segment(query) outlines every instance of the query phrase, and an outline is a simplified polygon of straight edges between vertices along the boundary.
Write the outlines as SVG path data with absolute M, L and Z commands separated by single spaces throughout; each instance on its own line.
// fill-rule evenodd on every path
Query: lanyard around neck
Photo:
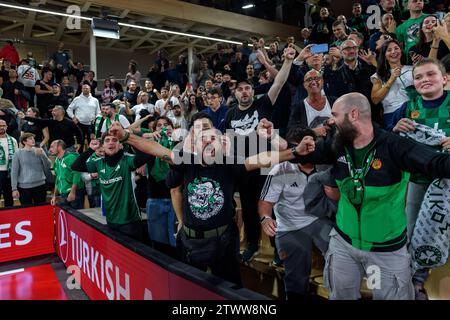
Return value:
M 375 156 L 376 149 L 374 148 L 372 149 L 367 157 L 363 166 L 361 172 L 357 173 L 356 171 L 356 167 L 353 162 L 352 158 L 347 148 L 345 148 L 346 154 L 347 155 L 345 155 L 349 171 L 350 174 L 352 179 L 364 179 L 368 172 Z

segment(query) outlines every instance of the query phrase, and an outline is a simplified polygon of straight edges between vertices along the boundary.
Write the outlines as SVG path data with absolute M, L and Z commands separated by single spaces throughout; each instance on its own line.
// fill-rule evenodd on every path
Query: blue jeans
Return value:
M 384 113 L 383 116 L 383 129 L 389 130 L 389 129 L 394 127 L 396 124 L 397 123 L 393 123 L 393 119 L 395 112 L 391 112 L 393 113 Z
M 175 214 L 174 210 L 172 206 L 171 199 L 148 199 L 146 205 L 147 219 L 148 227 L 148 231 L 150 240 L 155 241 L 161 243 L 170 245 L 174 247 L 176 246 L 175 233 Z

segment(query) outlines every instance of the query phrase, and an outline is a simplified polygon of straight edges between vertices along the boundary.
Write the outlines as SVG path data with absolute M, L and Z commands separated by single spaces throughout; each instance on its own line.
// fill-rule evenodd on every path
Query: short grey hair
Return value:
M 55 105 L 53 109 L 60 109 L 65 115 L 65 110 L 63 106 L 59 105 Z

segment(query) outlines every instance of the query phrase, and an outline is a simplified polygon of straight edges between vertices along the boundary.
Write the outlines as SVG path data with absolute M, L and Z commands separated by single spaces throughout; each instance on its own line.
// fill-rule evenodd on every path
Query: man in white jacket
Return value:
M 91 95 L 90 90 L 90 86 L 85 83 L 82 87 L 82 92 L 79 96 L 75 97 L 69 106 L 67 110 L 68 115 L 81 130 L 83 133 L 83 141 L 81 144 L 83 150 L 84 142 L 87 138 L 89 144 L 91 139 L 92 129 L 92 125 L 97 116 L 101 114 L 99 102 L 96 98 Z

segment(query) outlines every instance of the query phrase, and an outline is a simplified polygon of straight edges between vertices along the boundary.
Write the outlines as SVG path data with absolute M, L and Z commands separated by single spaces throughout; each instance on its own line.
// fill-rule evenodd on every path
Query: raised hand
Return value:
M 296 148 L 297 152 L 301 155 L 307 155 L 315 151 L 315 142 L 313 137 L 309 136 L 305 136 L 300 143 L 301 144 L 298 144 Z
M 437 22 L 437 26 L 433 28 L 433 37 L 440 40 L 449 37 L 449 33 L 447 28 L 445 24 L 443 24 L 439 19 Z
M 311 56 L 312 56 L 311 49 L 313 45 L 314 44 L 310 44 L 303 49 L 302 50 L 296 59 L 302 61 L 304 61 Z
M 396 21 L 393 19 L 389 21 L 386 27 L 386 31 L 388 31 L 390 33 L 394 34 L 396 31 Z
M 340 49 L 336 47 L 333 47 L 329 49 L 329 54 L 333 57 L 339 58 L 339 60 L 342 56 Z
M 258 123 L 257 130 L 258 131 L 256 131 L 259 136 L 265 139 L 270 140 L 273 138 L 274 132 L 274 127 L 273 123 L 264 118 Z
M 376 63 L 376 59 L 374 53 L 370 50 L 367 51 L 362 49 L 359 52 L 359 57 L 364 61 L 369 64 L 373 64 Z
M 411 55 L 411 57 L 413 64 L 414 64 L 422 60 L 424 57 L 421 55 L 413 52 Z
M 115 121 L 111 126 L 109 130 L 109 133 L 114 136 L 120 140 L 122 140 L 125 135 L 125 132 L 123 128 L 120 123 L 121 122 Z
M 90 148 L 95 151 L 100 147 L 100 142 L 98 140 L 94 139 L 90 141 L 89 148 Z
M 266 59 L 264 54 L 259 48 L 256 53 L 256 56 L 259 62 L 264 65 L 266 61 Z
M 289 47 L 285 49 L 284 48 L 284 52 L 283 56 L 284 56 L 286 60 L 291 60 L 291 61 L 295 58 L 296 52 L 297 51 L 293 48 Z

